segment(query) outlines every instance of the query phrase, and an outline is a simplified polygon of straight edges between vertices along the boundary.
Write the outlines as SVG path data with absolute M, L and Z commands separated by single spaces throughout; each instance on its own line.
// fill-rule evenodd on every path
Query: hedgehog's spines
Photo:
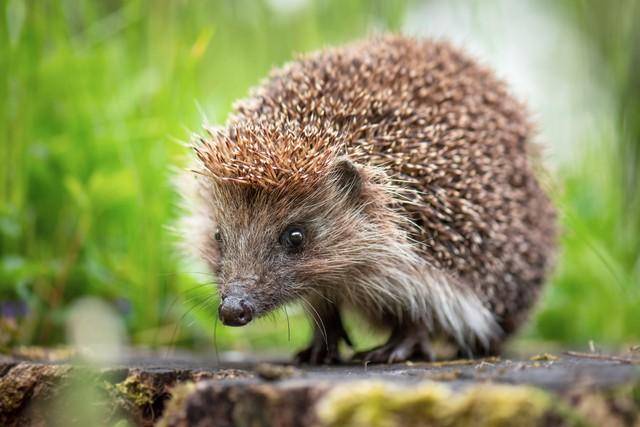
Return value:
M 475 321 L 468 307 L 486 308 L 509 334 L 521 323 L 534 302 L 552 263 L 555 244 L 555 211 L 536 180 L 528 150 L 532 132 L 525 107 L 508 93 L 505 85 L 483 67 L 446 43 L 390 36 L 305 55 L 275 71 L 244 101 L 238 102 L 224 130 L 207 128 L 194 149 L 204 171 L 220 183 L 232 182 L 285 195 L 311 193 L 322 183 L 337 160 L 345 157 L 369 173 L 367 183 L 373 194 L 389 201 L 381 217 L 389 221 L 389 237 L 400 239 L 397 253 L 406 254 L 407 247 L 430 268 L 429 278 L 447 281 L 440 294 L 425 290 L 422 298 L 451 298 L 452 309 L 468 322 Z M 394 279 L 377 270 L 378 277 L 360 277 L 362 295 L 393 292 Z M 397 291 L 412 294 L 395 296 L 409 307 L 416 304 L 407 299 L 419 290 L 396 283 Z M 412 280 L 401 279 L 415 287 L 421 279 L 416 272 Z M 465 304 L 456 304 L 452 298 L 470 295 Z M 433 315 L 454 324 L 444 311 Z M 373 248 L 361 247 L 363 254 Z M 487 331 L 491 329 L 489 320 L 485 322 Z

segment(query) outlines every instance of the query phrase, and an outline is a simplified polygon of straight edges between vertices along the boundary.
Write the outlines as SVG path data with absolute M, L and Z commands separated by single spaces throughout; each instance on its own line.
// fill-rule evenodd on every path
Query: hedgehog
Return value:
M 387 342 L 370 350 L 355 353 L 355 359 L 375 363 L 392 363 L 415 359 L 433 360 L 435 340 L 445 340 L 467 358 L 499 353 L 502 344 L 527 318 L 551 269 L 556 245 L 556 210 L 537 179 L 541 161 L 526 107 L 509 93 L 506 84 L 464 52 L 445 41 L 386 35 L 302 55 L 272 73 L 245 99 L 236 103 L 224 127 L 207 126 L 193 138 L 194 165 L 188 173 L 189 189 L 184 191 L 190 208 L 183 225 L 186 246 L 206 263 L 216 278 L 219 297 L 218 317 L 225 325 L 242 326 L 256 318 L 295 302 L 304 307 L 314 328 L 310 344 L 295 356 L 299 363 L 320 364 L 341 363 L 340 346 L 353 345 L 341 319 L 346 310 L 355 312 L 370 326 L 390 333 Z

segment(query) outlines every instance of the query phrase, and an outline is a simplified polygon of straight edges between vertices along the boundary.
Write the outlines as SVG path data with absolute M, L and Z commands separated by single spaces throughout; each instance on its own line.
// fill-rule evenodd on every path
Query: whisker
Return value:
M 182 270 L 178 272 L 172 272 L 160 273 L 156 274 L 160 277 L 169 277 L 176 276 L 184 274 L 195 275 L 204 275 L 208 277 L 211 277 L 215 279 L 217 277 L 212 273 L 204 272 L 186 271 L 182 271 Z
M 217 295 L 213 294 L 209 294 L 204 297 L 200 295 L 195 295 L 189 296 L 183 299 L 183 301 L 187 304 L 191 305 L 192 304 L 200 304 L 204 302 L 205 301 L 209 301 Z
M 291 334 L 290 323 L 288 313 L 286 307 L 287 306 L 283 306 L 283 311 L 284 311 L 287 322 L 287 328 L 288 342 L 292 341 L 291 340 Z
M 175 324 L 175 326 L 170 339 L 171 344 L 167 350 L 166 356 L 170 356 L 169 352 L 175 350 L 175 339 L 176 341 L 178 331 L 185 317 L 192 311 L 196 308 L 203 305 L 208 303 L 214 295 L 212 294 L 200 302 L 195 304 L 184 313 Z
M 320 326 L 320 325 L 313 312 L 309 311 L 307 307 L 309 303 L 303 302 L 302 303 L 305 308 L 305 310 L 313 322 L 314 324 L 315 329 L 321 333 L 322 335 L 322 329 Z
M 206 309 L 209 304 L 212 300 L 213 295 L 209 296 L 195 306 L 197 307 Z M 188 326 L 192 326 L 195 321 L 195 319 L 188 323 Z
M 328 337 L 324 323 L 320 315 L 313 305 L 303 296 L 299 294 L 299 298 L 315 313 L 315 316 L 311 313 L 312 317 L 316 323 L 320 331 L 328 350 Z M 317 321 L 315 317 L 317 315 Z
M 213 341 L 214 349 L 216 360 L 216 364 L 220 366 L 220 360 L 217 342 L 217 336 L 218 316 L 215 316 L 214 327 Z
M 199 284 L 182 291 L 183 294 L 190 293 L 194 292 L 204 287 L 208 287 L 217 291 L 217 287 L 216 289 L 214 282 L 205 282 L 200 284 Z
M 333 305 L 334 303 L 330 298 L 313 287 L 307 287 L 309 288 L 305 288 L 305 290 L 311 291 L 318 295 L 318 296 L 322 298 L 329 303 Z
M 163 319 L 166 319 L 173 308 L 175 304 L 178 300 L 180 296 L 181 295 L 176 295 L 172 300 L 168 307 L 165 309 L 160 321 L 160 323 L 163 323 Z M 157 343 L 158 332 L 157 330 L 154 339 Z M 174 339 L 172 338 L 170 342 L 170 346 L 172 345 L 171 341 Z

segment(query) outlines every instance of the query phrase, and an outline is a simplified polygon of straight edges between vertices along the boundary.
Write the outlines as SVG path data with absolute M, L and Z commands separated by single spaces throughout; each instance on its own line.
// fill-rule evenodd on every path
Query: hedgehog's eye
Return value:
M 222 240 L 222 235 L 219 229 L 220 228 L 217 228 L 214 234 L 214 239 L 219 242 L 223 241 Z
M 291 250 L 296 251 L 300 250 L 304 242 L 304 231 L 301 227 L 297 226 L 289 226 L 281 235 L 279 240 L 281 244 Z

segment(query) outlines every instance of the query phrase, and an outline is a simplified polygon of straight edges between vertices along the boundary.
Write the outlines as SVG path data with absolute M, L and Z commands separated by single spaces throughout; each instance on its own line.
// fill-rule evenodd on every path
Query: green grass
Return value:
M 30 315 L 20 323 L 18 343 L 50 344 L 64 342 L 64 323 L 71 304 L 79 297 L 90 295 L 104 300 L 118 309 L 135 344 L 211 346 L 216 304 L 206 303 L 210 289 L 197 286 L 202 278 L 180 264 L 167 228 L 178 213 L 176 196 L 170 185 L 172 167 L 184 166 L 186 150 L 178 141 L 189 139 L 189 131 L 198 129 L 204 114 L 210 122 L 222 123 L 234 100 L 244 96 L 271 68 L 292 58 L 292 52 L 305 51 L 358 38 L 376 29 L 399 29 L 406 6 L 404 2 L 335 0 L 313 3 L 309 7 L 278 14 L 263 1 L 154 2 L 148 1 L 41 1 L 7 0 L 0 3 L 0 265 L 0 300 L 22 300 L 28 304 Z M 559 174 L 565 190 L 558 198 L 565 213 L 564 249 L 557 276 L 528 332 L 529 337 L 581 343 L 589 339 L 616 343 L 640 338 L 638 247 L 637 208 L 626 204 L 627 193 L 618 172 L 628 163 L 616 149 L 624 144 L 614 138 L 604 156 L 595 149 L 585 154 L 579 167 Z M 239 330 L 218 327 L 217 336 L 221 348 L 294 347 L 308 334 L 308 327 L 290 308 L 292 343 L 288 343 L 286 318 L 280 314 L 275 321 L 264 320 Z M 640 121 L 637 109 L 632 119 L 636 130 Z M 620 80 L 635 78 L 619 72 Z M 578 8 L 567 1 L 570 11 Z
M 637 253 L 633 253 L 633 247 L 637 245 L 638 235 L 634 230 L 635 215 L 627 211 L 628 193 L 620 183 L 619 177 L 616 173 L 621 160 L 614 151 L 616 146 L 612 144 L 608 146 L 600 141 L 595 145 L 584 144 L 588 147 L 580 165 L 562 175 L 563 189 L 558 203 L 562 211 L 561 251 L 554 279 L 540 304 L 533 334 L 539 338 L 577 344 L 583 344 L 590 340 L 603 343 L 615 343 L 638 339 L 640 332 L 640 267 Z

